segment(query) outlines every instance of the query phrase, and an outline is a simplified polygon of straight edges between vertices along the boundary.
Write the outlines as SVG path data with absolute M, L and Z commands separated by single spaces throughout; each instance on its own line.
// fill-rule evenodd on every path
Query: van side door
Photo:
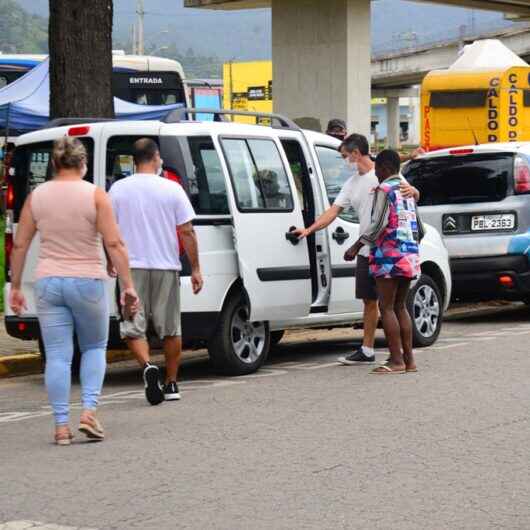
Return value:
M 303 226 L 302 207 L 292 175 L 286 169 L 281 153 L 282 147 L 275 137 L 221 136 L 218 140 L 225 161 L 230 191 L 229 196 L 234 228 L 234 236 L 240 274 L 250 301 L 250 317 L 254 322 L 297 318 L 307 316 L 310 310 L 312 286 L 307 241 L 299 239 L 289 232 L 296 227 Z
M 356 242 L 359 236 L 359 228 L 357 212 L 353 211 L 345 211 L 331 224 L 327 228 L 329 239 L 332 274 L 332 287 L 328 310 L 329 314 L 353 313 L 362 311 L 362 301 L 355 299 L 355 265 L 344 260 L 344 254 L 347 249 Z M 326 206 L 330 207 L 344 184 L 352 174 L 335 146 L 322 144 L 312 145 L 318 163 Z

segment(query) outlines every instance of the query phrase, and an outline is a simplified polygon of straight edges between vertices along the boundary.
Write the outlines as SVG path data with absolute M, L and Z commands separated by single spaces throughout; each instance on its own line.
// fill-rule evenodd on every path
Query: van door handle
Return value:
M 343 227 L 338 227 L 332 235 L 332 238 L 340 245 L 342 245 L 350 236 L 350 234 L 344 231 Z
M 297 245 L 300 241 L 297 234 L 293 233 L 295 232 L 293 231 L 297 229 L 293 225 L 285 235 L 286 239 L 292 243 L 293 245 Z

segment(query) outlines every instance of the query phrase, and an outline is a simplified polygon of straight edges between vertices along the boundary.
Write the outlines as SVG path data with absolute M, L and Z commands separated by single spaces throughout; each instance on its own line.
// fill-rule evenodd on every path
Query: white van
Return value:
M 9 183 L 6 231 L 6 301 L 9 288 L 9 253 L 24 200 L 34 187 L 50 178 L 50 156 L 53 140 L 64 135 L 77 136 L 84 142 L 89 154 L 87 179 L 106 189 L 115 181 L 133 173 L 132 146 L 140 137 L 150 137 L 158 142 L 167 175 L 179 179 L 188 193 L 197 215 L 194 225 L 198 236 L 204 287 L 198 297 L 192 294 L 187 263 L 182 274 L 182 311 L 184 342 L 207 345 L 213 366 L 219 372 L 235 375 L 251 373 L 263 365 L 271 345 L 281 340 L 284 330 L 298 328 L 329 328 L 362 322 L 362 302 L 354 298 L 355 265 L 343 260 L 344 251 L 360 236 L 356 213 L 350 210 L 326 229 L 301 242 L 289 232 L 295 227 L 307 226 L 331 204 L 349 173 L 337 149 L 339 141 L 323 134 L 302 130 L 288 119 L 275 115 L 266 115 L 271 126 L 242 124 L 220 121 L 197 122 L 184 119 L 195 114 L 190 108 L 169 113 L 165 121 L 115 121 L 75 123 L 71 120 L 62 125 L 23 135 L 17 139 L 13 171 Z M 436 342 L 451 293 L 451 281 L 447 251 L 438 232 L 429 227 L 421 246 L 422 276 L 411 291 L 410 309 L 413 316 L 415 345 L 425 346 Z M 39 339 L 39 331 L 33 296 L 33 273 L 37 259 L 39 242 L 37 237 L 30 249 L 23 278 L 23 287 L 28 298 L 29 310 L 19 319 L 5 305 L 5 322 L 8 334 L 23 339 Z M 110 346 L 119 347 L 119 317 L 116 304 L 115 281 L 108 279 L 108 298 L 112 316 Z M 223 116 L 230 111 L 217 111 L 216 120 Z

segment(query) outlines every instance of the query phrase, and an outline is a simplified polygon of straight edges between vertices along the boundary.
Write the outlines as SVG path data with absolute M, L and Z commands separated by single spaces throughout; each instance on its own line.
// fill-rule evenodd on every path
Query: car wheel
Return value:
M 278 330 L 280 331 L 275 331 L 271 332 L 271 347 L 276 346 L 283 338 L 285 334 L 285 330 Z
M 74 341 L 74 353 L 71 368 L 71 372 L 74 377 L 78 378 L 80 373 L 81 354 L 76 338 Z M 46 365 L 46 352 L 44 344 L 42 338 L 39 338 L 39 349 L 41 357 L 41 361 L 43 372 Z
M 271 342 L 271 335 L 267 321 L 250 323 L 248 306 L 241 293 L 230 297 L 223 310 L 214 337 L 209 341 L 208 348 L 210 358 L 216 372 L 226 375 L 246 375 L 254 372 L 262 366 L 268 355 Z
M 441 330 L 443 314 L 443 300 L 439 288 L 433 279 L 426 274 L 422 274 L 420 278 L 410 291 L 409 296 L 408 305 L 412 320 L 413 332 L 413 343 L 415 347 L 426 347 L 435 343 Z

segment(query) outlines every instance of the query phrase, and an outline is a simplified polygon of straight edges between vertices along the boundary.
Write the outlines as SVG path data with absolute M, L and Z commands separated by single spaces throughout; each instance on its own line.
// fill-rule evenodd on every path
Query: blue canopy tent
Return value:
M 0 129 L 6 136 L 10 135 L 14 136 L 39 129 L 46 125 L 49 121 L 49 60 L 45 60 L 26 74 L 0 90 Z M 158 120 L 174 109 L 185 107 L 181 104 L 153 106 L 140 105 L 114 98 L 115 118 L 127 120 Z

